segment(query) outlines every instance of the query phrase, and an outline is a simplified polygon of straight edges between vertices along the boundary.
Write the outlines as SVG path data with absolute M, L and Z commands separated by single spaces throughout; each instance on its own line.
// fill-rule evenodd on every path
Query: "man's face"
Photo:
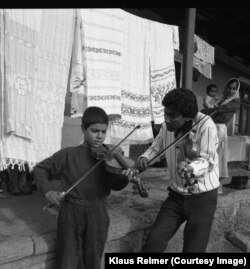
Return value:
M 179 130 L 185 123 L 186 122 L 186 118 L 185 118 L 178 112 L 173 110 L 166 107 L 164 109 L 164 116 L 168 131 L 174 132 Z
M 105 139 L 107 130 L 107 126 L 106 124 L 94 123 L 96 124 L 91 124 L 86 130 L 82 125 L 82 130 L 84 134 L 84 143 L 90 146 L 91 147 L 98 147 L 102 145 Z

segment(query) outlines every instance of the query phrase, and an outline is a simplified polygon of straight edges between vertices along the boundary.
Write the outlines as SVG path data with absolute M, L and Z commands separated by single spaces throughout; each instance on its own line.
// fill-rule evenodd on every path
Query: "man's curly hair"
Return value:
M 177 88 L 168 92 L 165 96 L 162 101 L 162 105 L 181 114 L 183 117 L 188 118 L 194 118 L 198 112 L 198 106 L 196 97 L 192 91 L 188 89 L 184 88 Z

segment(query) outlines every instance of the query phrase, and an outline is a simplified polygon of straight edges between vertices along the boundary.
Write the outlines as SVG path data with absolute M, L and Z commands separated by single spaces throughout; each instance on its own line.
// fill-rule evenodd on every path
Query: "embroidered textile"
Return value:
M 27 10 L 16 10 L 12 9 L 3 11 L 7 22 L 6 26 L 6 40 L 10 43 L 10 48 L 6 48 L 8 53 L 4 53 L 5 63 L 12 61 L 7 67 L 5 80 L 9 85 L 7 90 L 11 89 L 11 94 L 6 93 L 4 87 L 4 93 L 7 97 L 5 112 L 7 112 L 7 122 L 11 123 L 9 119 L 22 111 L 23 115 L 17 115 L 14 122 L 28 124 L 31 126 L 31 133 L 20 133 L 17 124 L 10 128 L 11 135 L 9 131 L 2 139 L 4 160 L 1 166 L 5 167 L 10 164 L 18 164 L 21 169 L 26 162 L 30 169 L 38 162 L 52 154 L 61 148 L 61 130 L 64 118 L 63 114 L 65 103 L 65 98 L 72 47 L 74 19 L 74 9 L 51 9 L 31 10 L 26 18 Z M 15 102 L 20 105 L 15 107 Z M 25 95 L 25 100 L 21 98 Z
M 195 51 L 193 59 L 193 66 L 202 74 L 206 77 L 210 79 L 212 79 L 212 64 L 213 66 L 215 62 L 214 57 L 214 47 L 210 45 L 205 41 L 198 36 L 194 34 Z
M 164 108 L 162 105 L 162 100 L 167 92 L 171 90 L 176 87 L 175 71 L 174 58 L 174 48 L 173 35 L 174 37 L 173 29 L 177 30 L 170 25 L 149 21 L 149 29 L 150 51 L 150 92 L 152 115 L 152 119 L 155 124 L 160 124 L 164 122 Z
M 151 124 L 152 117 L 151 116 L 150 91 L 149 82 L 149 70 L 148 25 L 148 21 L 126 12 L 125 21 L 124 55 L 123 57 L 122 78 L 121 109 L 121 119 L 114 119 L 111 123 L 111 138 L 114 143 L 119 141 L 124 138 L 127 134 L 131 132 L 136 125 L 140 124 L 141 128 L 136 130 L 126 141 L 126 143 L 134 144 L 147 143 L 153 139 L 153 134 Z
M 214 57 L 214 47 L 210 45 L 205 41 L 198 36 L 196 35 L 194 35 L 194 40 L 196 48 L 196 52 L 194 54 L 195 57 L 209 64 L 214 65 L 215 62 Z
M 108 115 L 121 115 L 121 70 L 123 55 L 124 25 L 124 11 L 120 9 L 80 9 L 85 40 L 84 48 L 86 55 L 87 77 L 87 106 L 100 106 L 106 111 Z
M 212 68 L 211 64 L 207 63 L 202 60 L 199 59 L 195 57 L 193 57 L 193 67 L 196 69 L 202 74 L 206 77 L 210 79 L 212 79 Z
M 6 103 L 6 127 L 5 132 L 27 138 L 32 139 L 32 115 L 33 93 L 32 88 L 34 88 L 34 68 L 36 57 L 38 41 L 38 33 L 40 29 L 41 11 L 29 9 L 17 10 L 4 10 L 4 46 L 5 68 L 5 81 L 6 93 L 5 97 Z

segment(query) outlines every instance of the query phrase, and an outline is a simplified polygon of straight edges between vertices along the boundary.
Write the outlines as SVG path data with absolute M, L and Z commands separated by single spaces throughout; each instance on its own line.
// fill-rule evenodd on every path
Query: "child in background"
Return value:
M 204 99 L 204 104 L 203 102 L 204 109 L 214 108 L 218 106 L 219 99 L 218 94 L 218 87 L 214 84 L 209 84 L 207 87 L 207 94 L 205 98 Z
M 78 268 L 97 269 L 101 269 L 101 260 L 107 238 L 109 225 L 109 217 L 106 204 L 106 199 L 112 190 L 120 190 L 126 187 L 128 183 L 133 177 L 133 172 L 129 169 L 123 170 L 121 175 L 111 175 L 105 170 L 105 166 L 102 162 L 99 166 L 65 196 L 61 205 L 58 218 L 58 269 L 74 269 Z M 88 107 L 83 114 L 81 127 L 84 137 L 84 142 L 78 146 L 61 149 L 50 157 L 39 163 L 34 169 L 33 175 L 39 189 L 49 202 L 58 204 L 61 199 L 61 192 L 54 189 L 50 180 L 54 177 L 60 180 L 62 190 L 66 190 L 77 179 L 88 172 L 90 168 L 99 161 L 91 155 L 91 148 L 101 147 L 105 139 L 108 126 L 108 117 L 105 111 L 98 107 Z

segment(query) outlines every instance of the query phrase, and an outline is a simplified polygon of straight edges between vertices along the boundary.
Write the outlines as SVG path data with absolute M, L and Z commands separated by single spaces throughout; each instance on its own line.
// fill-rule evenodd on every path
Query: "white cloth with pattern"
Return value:
M 214 47 L 209 44 L 197 35 L 194 35 L 194 41 L 196 49 L 193 59 L 193 67 L 206 77 L 210 79 L 212 79 L 212 67 L 215 63 L 214 52 Z
M 204 40 L 198 36 L 196 35 L 194 35 L 195 42 L 197 50 L 195 51 L 194 56 L 199 59 L 203 61 L 212 65 L 214 65 L 215 61 L 214 52 L 214 47 L 212 46 Z
M 124 138 L 127 134 L 131 132 L 135 126 L 139 125 L 142 127 L 137 130 L 127 139 L 127 143 L 134 144 L 145 143 L 152 140 L 153 136 L 151 124 L 152 117 L 151 116 L 150 90 L 149 79 L 149 59 L 148 20 L 136 16 L 126 12 L 125 21 L 124 52 L 122 70 L 122 88 L 121 111 L 121 119 L 114 119 L 111 123 L 111 139 L 113 142 L 117 142 Z
M 84 33 L 84 46 L 86 58 L 87 78 L 87 106 L 98 106 L 103 108 L 108 115 L 114 115 L 121 116 L 121 79 L 122 75 L 121 71 L 123 58 L 124 23 L 124 11 L 120 9 L 80 9 L 81 16 Z
M 2 109 L 6 114 L 6 116 L 1 123 L 1 127 L 6 126 L 1 140 L 3 157 L 0 165 L 3 169 L 10 164 L 18 164 L 21 169 L 26 162 L 30 169 L 38 162 L 49 156 L 61 148 L 61 133 L 64 117 L 65 96 L 66 92 L 72 47 L 75 13 L 73 9 L 38 9 L 34 10 L 30 9 L 26 10 L 22 9 L 3 9 L 4 20 L 3 27 L 5 31 L 0 40 L 5 42 L 4 61 L 7 65 L 5 70 L 2 70 L 3 66 L 1 64 L 1 73 L 5 74 L 4 79 L 6 87 L 1 86 L 1 92 L 5 98 L 5 103 L 1 103 Z
M 150 68 L 150 92 L 152 115 L 152 119 L 155 124 L 162 124 L 164 121 L 164 108 L 162 104 L 162 101 L 167 92 L 168 92 L 176 87 L 175 71 L 174 56 L 174 37 L 176 37 L 176 27 L 169 25 L 148 20 L 150 49 L 149 48 Z

